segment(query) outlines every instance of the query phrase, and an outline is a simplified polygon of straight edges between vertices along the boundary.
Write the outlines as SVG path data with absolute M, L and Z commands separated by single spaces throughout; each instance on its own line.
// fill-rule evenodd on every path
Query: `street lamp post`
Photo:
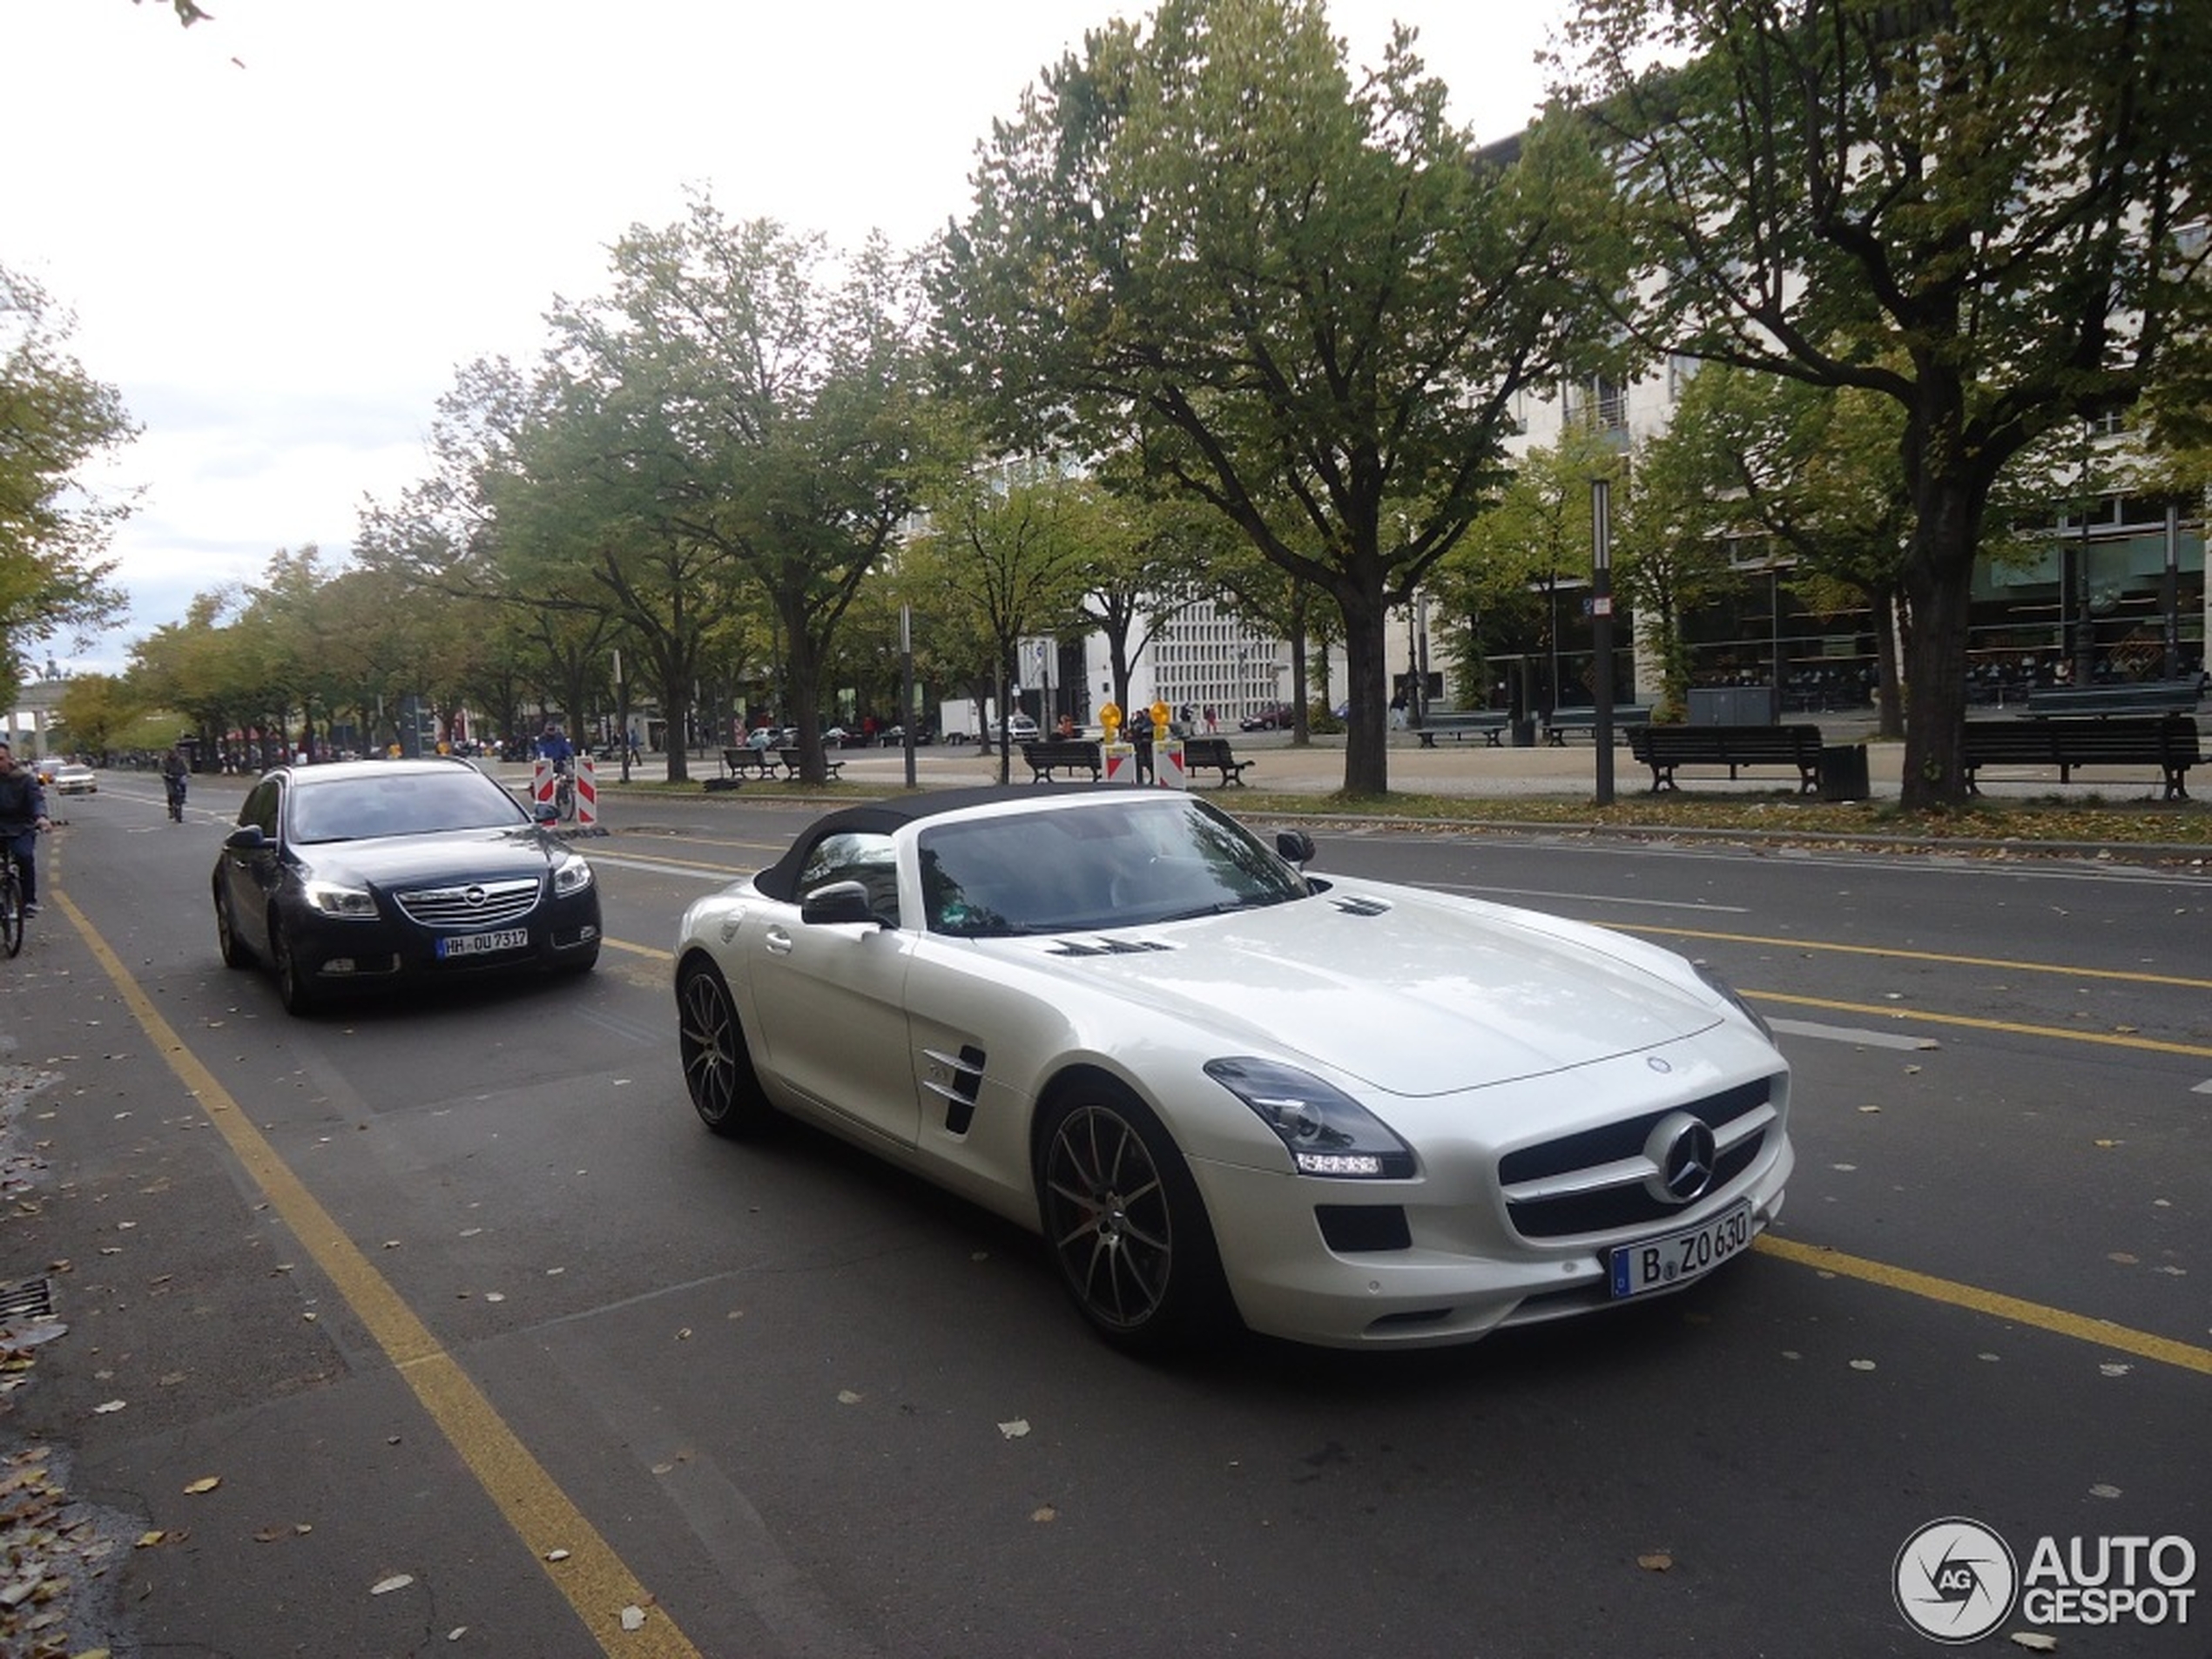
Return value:
M 903 709 L 901 725 L 905 786 L 911 790 L 917 786 L 916 726 L 911 613 L 911 604 L 901 604 L 900 625 Z
M 2163 677 L 2171 682 L 2180 677 L 2179 578 L 2179 503 L 2169 499 L 2165 509 L 2162 605 L 2164 612 Z
M 1601 477 L 1592 481 L 1592 605 L 1595 710 L 1593 732 L 1595 749 L 1595 801 L 1599 806 L 1610 806 L 1614 799 L 1612 618 L 1610 560 L 1609 480 Z

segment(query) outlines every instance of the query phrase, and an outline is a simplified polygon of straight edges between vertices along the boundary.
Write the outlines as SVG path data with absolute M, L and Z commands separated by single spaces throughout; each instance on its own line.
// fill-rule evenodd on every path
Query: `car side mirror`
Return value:
M 557 805 L 550 801 L 533 801 L 531 808 L 531 819 L 534 823 L 542 826 L 558 824 L 560 815 Z
M 1276 850 L 1286 860 L 1302 867 L 1314 859 L 1317 854 L 1316 846 L 1310 834 L 1302 829 L 1288 829 L 1277 832 Z
M 259 824 L 242 826 L 233 831 L 226 839 L 225 846 L 229 850 L 244 853 L 258 852 L 264 849 L 269 844 L 265 831 Z
M 848 880 L 828 883 L 806 894 L 801 903 L 801 919 L 804 923 L 827 925 L 857 923 L 874 925 L 878 920 L 873 913 L 867 888 L 859 880 Z

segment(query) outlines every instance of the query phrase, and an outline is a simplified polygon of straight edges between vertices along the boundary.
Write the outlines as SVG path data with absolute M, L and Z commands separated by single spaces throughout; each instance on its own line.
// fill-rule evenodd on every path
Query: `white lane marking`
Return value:
M 1769 1025 L 1778 1034 L 1852 1043 L 1858 1045 L 1901 1050 L 1927 1050 L 1940 1047 L 1934 1038 L 1899 1033 L 1835 1026 L 1822 1023 L 1782 1019 L 1770 1019 Z
M 1749 907 L 1684 900 L 1633 898 L 1610 894 L 1529 889 L 1460 883 L 1424 883 L 1437 889 L 1475 894 L 1527 899 L 1542 899 L 1579 903 L 1646 907 L 1668 909 L 1743 914 L 1751 914 Z
M 586 849 L 584 854 L 592 865 L 621 867 L 669 876 L 685 876 L 724 885 L 744 879 L 751 871 L 632 857 Z

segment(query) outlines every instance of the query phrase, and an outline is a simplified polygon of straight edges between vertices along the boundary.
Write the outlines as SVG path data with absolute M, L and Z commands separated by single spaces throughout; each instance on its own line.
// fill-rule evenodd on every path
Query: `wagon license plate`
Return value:
M 1609 1254 L 1611 1295 L 1617 1299 L 1675 1287 L 1697 1277 L 1749 1247 L 1753 1238 L 1749 1202 L 1744 1202 L 1696 1226 L 1613 1249 Z
M 435 949 L 440 959 L 488 954 L 527 947 L 529 938 L 527 929 L 508 929 L 468 934 L 440 937 Z

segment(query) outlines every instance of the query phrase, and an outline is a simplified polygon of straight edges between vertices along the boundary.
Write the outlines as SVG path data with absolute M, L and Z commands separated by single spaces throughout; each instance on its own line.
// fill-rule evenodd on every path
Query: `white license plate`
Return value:
M 1696 1278 L 1750 1247 L 1753 1237 L 1750 1204 L 1743 1202 L 1702 1224 L 1613 1249 L 1609 1254 L 1611 1295 L 1617 1299 L 1674 1287 Z
M 468 934 L 441 937 L 437 941 L 436 953 L 441 959 L 493 953 L 527 947 L 530 940 L 527 929 L 509 929 Z

